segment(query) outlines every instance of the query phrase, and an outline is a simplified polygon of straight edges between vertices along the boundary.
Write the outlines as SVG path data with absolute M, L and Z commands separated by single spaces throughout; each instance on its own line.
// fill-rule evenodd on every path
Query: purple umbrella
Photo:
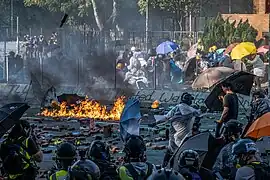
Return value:
M 156 48 L 157 55 L 158 54 L 167 54 L 171 52 L 172 52 L 178 48 L 178 45 L 175 43 L 170 41 L 166 41 L 162 43 Z

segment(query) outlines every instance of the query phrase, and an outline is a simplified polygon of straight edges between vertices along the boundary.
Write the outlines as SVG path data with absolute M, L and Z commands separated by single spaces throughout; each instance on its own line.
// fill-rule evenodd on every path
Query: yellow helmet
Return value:
M 119 70 L 123 68 L 124 65 L 122 63 L 118 63 L 116 67 L 116 69 L 120 69 Z
M 198 43 L 201 43 L 202 41 L 200 37 L 198 40 Z
M 213 52 L 217 50 L 217 46 L 213 46 L 209 48 L 209 52 Z

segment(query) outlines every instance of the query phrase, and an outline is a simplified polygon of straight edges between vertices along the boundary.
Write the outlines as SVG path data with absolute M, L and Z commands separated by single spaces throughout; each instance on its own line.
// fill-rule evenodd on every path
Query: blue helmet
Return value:
M 255 142 L 250 139 L 241 139 L 233 145 L 232 150 L 233 155 L 237 156 L 243 154 L 249 154 L 256 153 L 258 151 L 258 147 L 257 149 Z

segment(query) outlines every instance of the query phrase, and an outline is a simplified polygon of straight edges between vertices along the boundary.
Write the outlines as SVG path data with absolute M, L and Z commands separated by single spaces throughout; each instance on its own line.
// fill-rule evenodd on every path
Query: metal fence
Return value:
M 74 48 L 79 48 L 82 52 L 84 49 L 91 50 L 96 50 L 100 48 L 107 50 L 115 50 L 128 48 L 132 46 L 136 46 L 142 50 L 146 50 L 146 43 L 147 45 L 146 36 L 146 32 L 130 31 L 125 32 L 117 31 L 118 32 L 111 31 L 107 31 L 102 33 L 95 31 L 67 29 L 59 29 L 59 39 L 60 45 L 67 54 L 73 54 Z M 165 40 L 174 40 L 183 46 L 187 48 L 192 44 L 196 43 L 199 36 L 202 32 L 178 31 L 149 31 L 150 36 L 148 40 L 153 48 L 157 46 L 157 45 Z
M 58 29 L 58 40 L 60 47 L 60 51 L 48 52 L 47 57 L 19 58 L 15 61 L 11 62 L 8 57 L 9 50 L 16 52 L 17 45 L 16 42 L 2 42 L 0 45 L 0 82 L 17 83 L 23 83 L 28 84 L 31 80 L 29 74 L 31 72 L 35 74 L 40 82 L 47 83 L 51 79 L 59 84 L 75 86 L 83 86 L 97 80 L 99 83 L 98 87 L 118 88 L 123 86 L 122 82 L 117 77 L 115 68 L 116 64 L 114 57 L 112 57 L 111 61 L 113 65 L 108 69 L 106 69 L 102 75 L 93 73 L 91 65 L 91 58 L 86 58 L 90 53 L 88 52 L 94 51 L 101 47 L 105 48 L 105 50 L 113 50 L 114 52 L 135 46 L 144 50 L 146 50 L 146 45 L 145 32 L 116 32 L 110 31 L 102 33 L 96 31 L 76 30 Z M 188 47 L 196 42 L 201 32 L 153 31 L 150 34 L 150 41 L 152 46 L 155 47 L 166 39 L 174 40 L 182 45 L 182 47 L 187 46 Z M 153 74 L 148 77 L 150 83 L 149 88 L 152 89 L 159 87 L 161 80 L 158 78 L 163 78 L 158 74 L 155 80 Z M 103 74 L 110 75 L 110 82 L 101 78 Z M 20 49 L 20 55 L 24 54 L 23 49 Z M 104 66 L 100 59 L 100 66 Z

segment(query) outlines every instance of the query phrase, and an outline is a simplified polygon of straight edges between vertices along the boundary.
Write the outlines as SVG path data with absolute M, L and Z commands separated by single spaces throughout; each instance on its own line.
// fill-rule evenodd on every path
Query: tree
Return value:
M 223 48 L 228 46 L 233 43 L 238 42 L 255 42 L 257 34 L 257 30 L 252 27 L 247 20 L 244 23 L 241 19 L 237 25 L 236 26 L 236 21 L 230 23 L 229 18 L 225 20 L 222 17 L 220 13 L 216 18 L 213 19 L 208 21 L 205 26 L 203 35 L 202 36 L 202 41 L 204 45 L 206 50 L 212 46 L 215 45 L 220 48 Z
M 147 2 L 149 2 L 149 6 L 155 8 L 157 8 L 163 11 L 171 13 L 173 19 L 174 18 L 176 20 L 179 26 L 180 30 L 183 30 L 183 23 L 184 18 L 189 16 L 191 13 L 191 15 L 195 15 L 198 14 L 201 6 L 201 3 L 205 3 L 209 0 L 139 0 L 138 3 L 140 10 L 141 13 L 144 13 L 146 9 L 147 5 Z
M 61 12 L 69 14 L 71 18 L 69 19 L 77 20 L 82 18 L 87 20 L 88 19 L 94 19 L 98 29 L 101 31 L 103 31 L 117 25 L 117 18 L 119 14 L 119 10 L 120 2 L 125 0 L 60 0 L 62 1 L 56 0 L 24 0 L 25 5 L 27 6 L 31 6 L 36 5 L 40 7 L 43 7 L 47 9 L 52 12 Z

